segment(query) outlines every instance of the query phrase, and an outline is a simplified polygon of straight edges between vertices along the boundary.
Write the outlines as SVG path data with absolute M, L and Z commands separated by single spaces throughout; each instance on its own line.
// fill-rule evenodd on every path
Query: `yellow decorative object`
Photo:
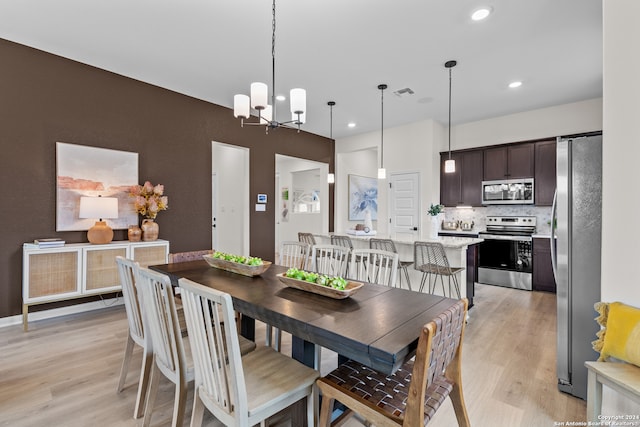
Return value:
M 608 313 L 606 313 L 606 307 L 600 317 L 605 317 L 606 327 L 604 331 L 604 343 L 601 350 L 599 361 L 605 361 L 609 356 L 635 365 L 640 366 L 640 309 L 618 302 L 613 302 L 608 305 Z

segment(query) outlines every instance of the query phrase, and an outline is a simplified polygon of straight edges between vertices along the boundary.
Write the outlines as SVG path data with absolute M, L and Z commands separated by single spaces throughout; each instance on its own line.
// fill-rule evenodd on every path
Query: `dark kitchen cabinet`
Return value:
M 533 253 L 532 286 L 533 290 L 540 291 L 556 292 L 556 283 L 552 268 L 550 241 L 548 238 L 533 238 Z
M 551 206 L 553 201 L 554 194 L 556 187 L 556 139 L 552 140 L 535 142 L 535 164 L 534 187 L 535 194 L 534 201 L 536 206 Z
M 483 150 L 470 150 L 451 153 L 451 158 L 455 160 L 456 164 L 456 171 L 452 173 L 444 173 L 444 163 L 449 157 L 448 153 L 441 153 L 441 160 L 440 203 L 446 206 L 456 206 L 460 205 L 481 206 L 481 187 L 483 176 Z
M 530 178 L 534 176 L 534 143 L 519 143 L 519 144 L 490 148 L 484 150 L 484 167 L 483 172 L 484 180 L 502 180 L 507 179 Z

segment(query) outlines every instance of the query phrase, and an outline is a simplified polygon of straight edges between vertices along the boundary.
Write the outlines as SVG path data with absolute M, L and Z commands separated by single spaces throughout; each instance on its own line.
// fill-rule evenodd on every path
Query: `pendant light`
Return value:
M 445 173 L 455 173 L 455 160 L 451 158 L 451 117 L 452 79 L 452 71 L 451 69 L 457 65 L 457 61 L 453 60 L 445 62 L 445 66 L 449 71 L 449 99 L 448 122 L 448 134 L 449 154 L 448 159 L 445 161 L 444 170 Z
M 334 101 L 330 101 L 326 104 L 330 107 L 330 139 L 334 140 L 333 139 L 332 133 L 333 127 L 333 108 L 336 104 L 336 102 Z M 330 171 L 327 176 L 327 180 L 329 184 L 331 184 L 335 183 L 335 175 L 334 173 Z
M 276 5 L 275 0 L 272 1 L 272 47 L 271 51 L 272 63 L 272 85 L 271 104 L 268 104 L 268 88 L 267 84 L 259 82 L 252 83 L 250 87 L 250 96 L 243 94 L 238 94 L 234 96 L 234 116 L 241 119 L 241 128 L 245 125 L 252 125 L 265 126 L 266 132 L 268 133 L 269 128 L 275 129 L 281 127 L 294 127 L 299 133 L 301 125 L 305 123 L 306 119 L 306 91 L 301 88 L 295 88 L 290 90 L 290 100 L 291 120 L 282 122 L 277 121 L 276 116 L 276 109 L 275 96 L 276 92 L 275 83 L 275 54 L 276 20 Z M 258 120 L 255 122 L 249 122 L 251 108 L 258 111 Z
M 384 139 L 383 135 L 384 125 L 384 90 L 388 88 L 386 84 L 381 84 L 377 86 L 381 93 L 381 132 L 380 155 L 380 167 L 378 170 L 378 179 L 386 179 L 386 170 L 384 167 L 383 159 L 384 153 Z

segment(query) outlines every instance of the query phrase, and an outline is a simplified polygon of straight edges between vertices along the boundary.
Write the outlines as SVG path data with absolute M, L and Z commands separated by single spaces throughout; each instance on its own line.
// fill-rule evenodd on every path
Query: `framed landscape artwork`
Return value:
M 366 211 L 369 210 L 372 220 L 377 220 L 378 179 L 374 178 L 349 174 L 348 179 L 349 213 L 348 220 L 353 221 L 359 221 L 364 220 Z
M 138 184 L 138 153 L 129 152 L 100 148 L 57 142 L 56 146 L 57 158 L 56 231 L 70 231 L 89 230 L 99 218 L 93 219 L 79 219 L 80 196 L 93 196 L 114 197 L 118 198 L 118 218 L 106 220 L 112 229 L 126 229 L 129 224 L 138 224 L 138 216 L 133 206 L 133 201 L 129 194 L 130 187 Z

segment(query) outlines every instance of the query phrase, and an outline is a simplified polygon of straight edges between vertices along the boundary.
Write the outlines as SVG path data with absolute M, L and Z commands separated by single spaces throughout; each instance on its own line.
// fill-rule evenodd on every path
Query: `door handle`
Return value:
M 418 230 L 418 227 L 415 227 L 411 228 L 411 230 L 416 231 Z

